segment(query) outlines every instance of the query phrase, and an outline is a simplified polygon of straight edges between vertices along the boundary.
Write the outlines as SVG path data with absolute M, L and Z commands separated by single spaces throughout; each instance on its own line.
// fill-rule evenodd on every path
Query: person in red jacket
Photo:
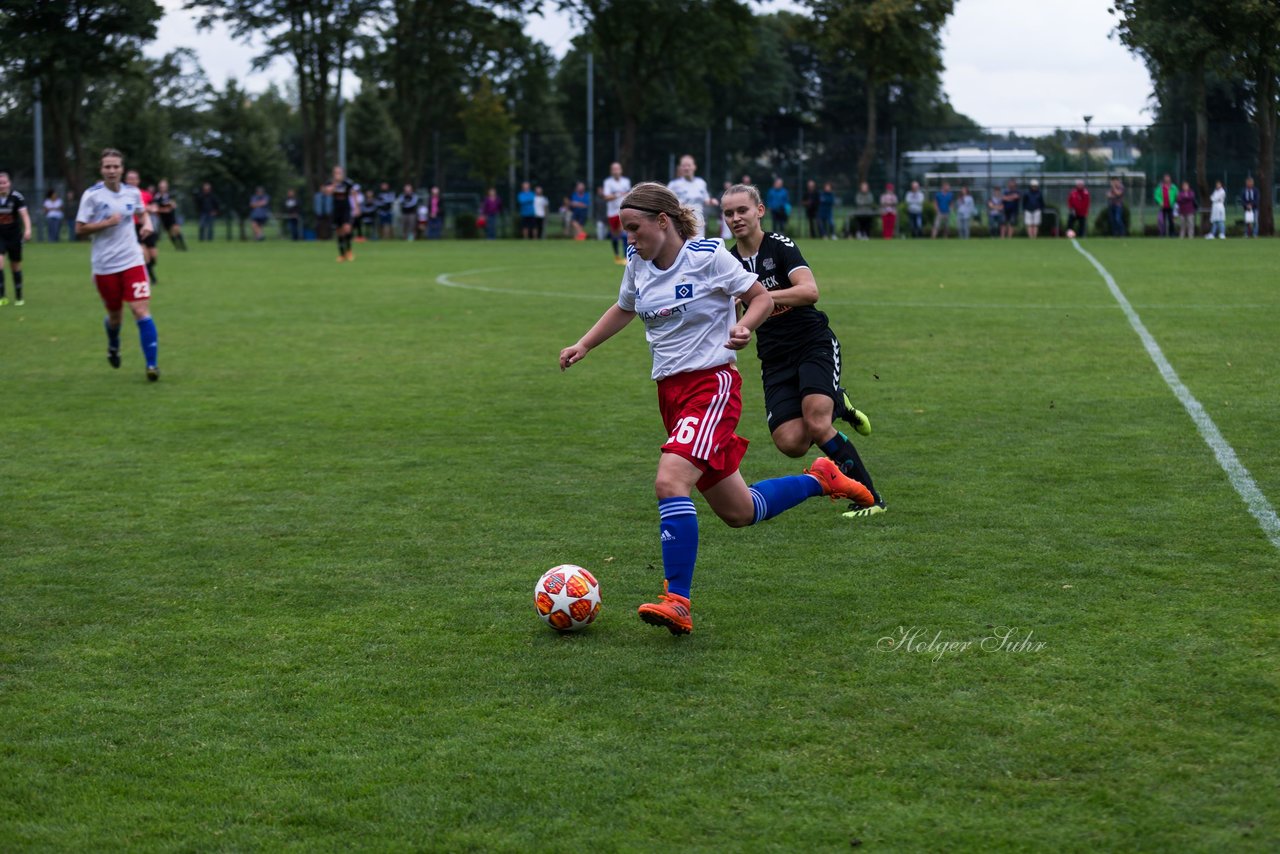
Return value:
M 1068 230 L 1074 230 L 1078 237 L 1083 238 L 1086 232 L 1090 203 L 1090 195 L 1083 179 L 1078 179 L 1073 190 L 1068 194 L 1067 204 L 1069 212 L 1068 225 Z

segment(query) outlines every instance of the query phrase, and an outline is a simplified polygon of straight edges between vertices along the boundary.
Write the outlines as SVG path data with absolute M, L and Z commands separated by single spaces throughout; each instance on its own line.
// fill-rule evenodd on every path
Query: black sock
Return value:
M 175 246 L 181 251 L 187 251 L 187 248 L 184 236 L 180 233 L 175 236 L 171 236 L 171 239 Z
M 822 450 L 837 464 L 843 473 L 859 482 L 870 490 L 878 503 L 881 499 L 874 486 L 870 475 L 855 448 L 846 435 L 837 430 L 836 436 L 821 446 Z
M 16 270 L 13 272 L 15 295 L 17 301 L 23 301 L 23 272 Z
M 154 283 L 157 282 L 156 276 L 154 271 L 155 261 L 147 261 L 145 265 L 148 273 L 149 280 Z
M 5 295 L 5 275 L 4 268 L 0 268 L 0 299 L 3 299 Z

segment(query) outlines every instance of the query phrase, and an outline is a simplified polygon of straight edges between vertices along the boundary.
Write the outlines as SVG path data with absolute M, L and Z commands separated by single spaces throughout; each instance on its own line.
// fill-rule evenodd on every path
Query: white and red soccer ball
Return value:
M 1066 237 L 1069 239 L 1075 239 L 1077 235 L 1073 229 L 1068 229 L 1066 232 Z
M 567 564 L 554 567 L 543 574 L 536 584 L 534 592 L 534 605 L 539 616 L 551 627 L 562 632 L 577 631 L 589 625 L 599 613 L 601 602 L 599 583 L 591 573 L 579 566 Z

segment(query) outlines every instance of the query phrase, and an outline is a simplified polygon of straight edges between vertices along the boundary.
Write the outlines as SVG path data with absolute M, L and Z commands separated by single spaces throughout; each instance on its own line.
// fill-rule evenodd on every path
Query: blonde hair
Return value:
M 100 157 L 100 161 L 108 157 L 120 158 L 122 165 L 124 160 L 123 154 L 117 149 L 108 147 L 103 149 Z
M 633 209 L 654 217 L 664 213 L 671 221 L 680 237 L 686 240 L 699 235 L 698 222 L 696 215 L 692 209 L 681 205 L 673 192 L 664 185 L 654 182 L 645 182 L 637 185 L 627 194 L 622 203 L 620 209 Z
M 754 185 L 743 184 L 739 183 L 731 186 L 722 193 L 721 200 L 730 195 L 737 194 L 747 194 L 752 201 L 757 206 L 763 204 L 762 198 L 757 187 Z

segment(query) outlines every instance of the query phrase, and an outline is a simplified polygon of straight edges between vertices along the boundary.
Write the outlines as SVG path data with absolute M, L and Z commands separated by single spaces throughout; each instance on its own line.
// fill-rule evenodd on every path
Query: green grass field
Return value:
M 662 434 L 639 323 L 562 375 L 555 359 L 615 297 L 619 272 L 600 243 L 363 245 L 355 265 L 336 265 L 331 245 L 197 245 L 185 256 L 163 247 L 154 310 L 161 338 L 162 382 L 145 383 L 135 332 L 126 324 L 123 369 L 110 370 L 85 246 L 28 247 L 26 306 L 0 308 L 0 850 L 848 850 L 855 840 L 868 850 L 1276 850 L 1280 845 L 1280 554 L 1248 511 L 1092 267 L 1066 241 L 802 243 L 845 351 L 845 380 L 876 432 L 857 443 L 891 510 L 870 520 L 842 520 L 843 506 L 818 499 L 758 527 L 731 531 L 702 504 L 693 636 L 677 640 L 634 616 L 662 582 L 652 478 Z M 1088 241 L 1273 505 L 1280 499 L 1278 242 Z M 579 562 L 601 578 L 605 610 L 589 631 L 561 638 L 535 618 L 531 586 L 548 566 Z M 748 481 L 801 470 L 769 443 L 754 351 L 743 357 Z M 920 651 L 933 638 L 971 647 Z M 1022 648 L 997 650 L 1002 626 Z

